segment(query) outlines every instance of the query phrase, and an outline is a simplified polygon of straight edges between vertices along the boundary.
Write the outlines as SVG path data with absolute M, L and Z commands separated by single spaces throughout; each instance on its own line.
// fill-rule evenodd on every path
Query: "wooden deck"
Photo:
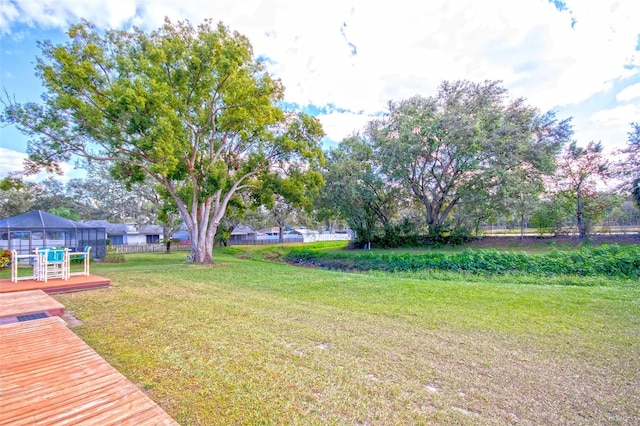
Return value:
M 0 293 L 4 293 L 39 289 L 49 293 L 60 293 L 84 290 L 107 287 L 110 285 L 110 280 L 94 274 L 87 276 L 80 275 L 76 276 L 71 276 L 68 280 L 58 279 L 49 279 L 47 282 L 34 280 L 24 280 L 14 283 L 9 279 L 0 279 Z
M 23 320 L 25 316 L 31 316 L 41 314 L 45 314 L 48 316 L 62 316 L 66 308 L 62 304 L 46 294 L 41 290 L 31 290 L 25 291 L 0 294 L 0 324 L 4 324 Z
M 0 332 L 0 425 L 76 425 L 80 424 L 103 425 L 178 425 L 173 419 L 139 389 L 112 367 L 69 329 L 60 317 L 50 317 L 30 321 L 1 325 Z

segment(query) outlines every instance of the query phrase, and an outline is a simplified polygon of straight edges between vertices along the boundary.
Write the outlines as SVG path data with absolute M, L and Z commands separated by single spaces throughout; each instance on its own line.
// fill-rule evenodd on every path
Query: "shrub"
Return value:
M 434 246 L 453 245 L 461 245 L 473 240 L 474 238 L 469 230 L 463 226 L 458 226 L 452 229 L 450 228 L 449 223 L 441 226 L 435 230 L 430 229 L 427 239 L 427 243 Z
M 109 246 L 107 246 L 107 250 L 106 255 L 102 261 L 105 263 L 124 263 L 125 259 L 124 254 L 120 253 L 118 253 L 116 249 Z
M 428 245 L 434 246 L 451 245 L 462 245 L 475 239 L 466 227 L 456 227 L 451 229 L 448 224 L 438 227 L 437 230 L 430 229 L 428 235 L 422 235 L 420 232 L 422 225 L 417 221 L 406 218 L 402 222 L 385 225 L 381 232 L 373 236 L 372 243 L 375 248 L 383 248 L 416 247 Z M 362 242 L 356 241 L 350 244 L 350 248 L 363 248 L 367 245 Z
M 0 249 L 0 268 L 4 268 L 8 266 L 11 262 L 11 252 L 8 250 Z
M 457 227 L 452 230 L 448 236 L 446 236 L 447 240 L 447 244 L 454 245 L 461 245 L 469 242 L 473 240 L 473 237 L 470 231 L 465 227 Z
M 529 221 L 532 227 L 536 228 L 541 236 L 548 234 L 557 235 L 561 234 L 565 222 L 570 216 L 568 207 L 560 202 L 562 200 L 553 200 L 551 201 L 543 201 L 533 214 Z
M 420 245 L 420 240 L 421 240 L 419 232 L 420 226 L 416 223 L 412 222 L 409 218 L 405 218 L 402 222 L 394 224 L 388 224 L 384 226 L 382 235 L 374 237 L 373 244 L 377 247 L 389 248 L 406 247 L 414 247 Z

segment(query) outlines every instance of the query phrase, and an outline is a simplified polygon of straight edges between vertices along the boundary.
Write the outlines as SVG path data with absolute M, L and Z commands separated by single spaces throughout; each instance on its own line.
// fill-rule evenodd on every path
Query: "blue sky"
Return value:
M 320 2 L 293 0 L 34 0 L 26 1 L 0 0 L 0 87 L 19 102 L 38 101 L 42 87 L 34 75 L 35 58 L 39 53 L 37 40 L 65 41 L 68 26 L 84 18 L 103 28 L 129 28 L 133 25 L 149 30 L 156 29 L 167 15 L 171 20 L 187 19 L 194 23 L 210 17 L 244 34 L 250 39 L 256 56 L 265 60 L 271 73 L 280 78 L 286 87 L 286 105 L 315 114 L 321 121 L 327 134 L 326 147 L 359 130 L 371 119 L 383 112 L 389 100 L 398 100 L 418 94 L 430 96 L 442 80 L 502 80 L 511 97 L 522 97 L 542 111 L 555 110 L 559 118 L 573 117 L 575 139 L 583 145 L 592 140 L 601 141 L 610 152 L 625 145 L 631 121 L 640 121 L 640 2 L 636 0 L 606 1 L 582 0 L 449 0 L 374 2 L 359 0 L 327 0 Z M 13 128 L 2 128 L 0 132 L 0 176 L 20 168 L 28 140 Z

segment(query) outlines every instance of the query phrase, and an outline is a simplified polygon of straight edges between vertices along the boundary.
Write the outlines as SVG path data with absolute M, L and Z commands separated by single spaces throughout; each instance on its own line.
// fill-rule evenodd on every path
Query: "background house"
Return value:
M 256 233 L 258 237 L 277 238 L 279 237 L 279 228 L 277 227 L 270 227 L 266 228 L 263 228 L 257 231 L 256 232 Z
M 351 234 L 346 232 L 338 233 L 320 232 L 320 231 L 303 227 L 292 228 L 287 226 L 284 231 L 282 242 L 287 243 L 302 243 L 322 241 L 333 241 L 342 240 L 347 241 L 351 239 Z M 250 228 L 241 225 L 235 228 L 231 234 L 230 243 L 236 245 L 251 244 L 277 244 L 280 240 L 278 227 L 267 227 L 254 232 Z
M 256 239 L 256 232 L 249 227 L 242 225 L 238 225 L 232 230 L 230 237 L 230 242 L 249 241 Z
M 38 247 L 46 247 L 57 246 L 69 248 L 73 251 L 83 251 L 86 246 L 91 246 L 91 256 L 95 258 L 103 258 L 106 254 L 106 231 L 104 226 L 87 224 L 60 217 L 44 211 L 36 210 L 27 213 L 0 220 L 0 248 L 15 250 L 20 254 L 28 254 Z
M 159 225 L 138 225 L 134 223 L 110 223 L 104 220 L 93 220 L 83 222 L 93 226 L 98 225 L 102 226 L 106 229 L 106 233 L 111 245 L 128 245 L 155 244 L 164 239 L 164 234 L 163 227 Z
M 296 228 L 291 231 L 291 234 L 294 235 L 301 236 L 304 242 L 314 242 L 318 241 L 318 238 L 320 234 L 319 231 L 310 229 L 303 227 L 299 227 L 301 228 Z

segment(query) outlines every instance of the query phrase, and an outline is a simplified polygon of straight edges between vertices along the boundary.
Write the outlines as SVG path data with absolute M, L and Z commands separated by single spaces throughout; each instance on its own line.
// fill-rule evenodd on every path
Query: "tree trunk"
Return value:
M 577 191 L 577 208 L 576 212 L 577 226 L 579 233 L 579 239 L 582 240 L 586 238 L 587 234 L 587 225 L 583 219 L 583 201 L 581 191 L 579 188 Z
M 192 262 L 200 264 L 214 264 L 213 257 L 214 240 L 217 229 L 224 215 L 228 203 L 235 191 L 235 189 L 225 195 L 221 202 L 221 191 L 219 190 L 217 195 L 208 198 L 203 201 L 198 202 L 194 196 L 190 210 L 175 192 L 172 195 L 182 218 L 186 225 L 190 236 L 191 242 Z
M 217 228 L 217 224 L 213 222 L 207 217 L 203 215 L 199 222 L 192 222 L 192 226 L 188 226 L 191 242 L 191 246 L 193 261 L 194 263 L 203 264 L 212 264 L 214 263 L 212 255 L 213 249 L 213 242 L 215 234 Z
M 420 200 L 426 208 L 426 216 L 429 233 L 432 236 L 440 236 L 443 231 L 443 226 L 452 210 L 459 203 L 459 197 L 453 198 L 446 206 L 442 200 L 436 200 L 432 203 L 426 196 L 420 196 Z
M 427 223 L 429 235 L 432 237 L 437 237 L 441 236 L 443 230 L 442 229 L 442 225 L 439 219 L 441 218 L 437 218 L 433 216 L 427 218 Z
M 212 264 L 214 263 L 212 255 L 212 244 L 206 244 L 206 240 L 205 243 L 195 245 L 192 243 L 192 247 L 193 262 L 200 264 Z

